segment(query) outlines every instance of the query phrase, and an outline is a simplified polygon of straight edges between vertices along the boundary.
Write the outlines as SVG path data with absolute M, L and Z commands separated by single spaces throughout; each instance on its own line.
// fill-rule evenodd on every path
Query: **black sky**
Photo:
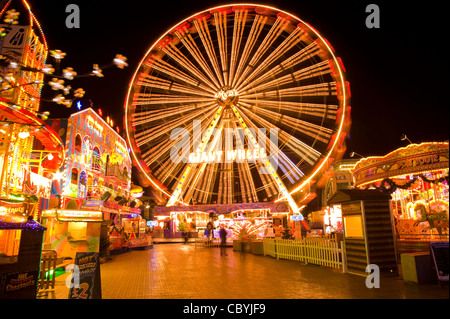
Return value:
M 329 41 L 343 61 L 351 88 L 352 125 L 346 156 L 353 151 L 365 156 L 383 155 L 409 143 L 399 139 L 405 133 L 412 142 L 439 141 L 448 141 L 449 131 L 449 60 L 446 43 L 448 39 L 447 11 L 442 7 L 443 1 L 410 2 L 406 1 L 355 0 L 329 1 L 274 0 L 270 1 L 253 1 L 253 3 L 270 5 L 294 14 L 314 27 Z M 94 108 L 100 107 L 122 125 L 123 107 L 128 85 L 137 66 L 149 47 L 168 29 L 195 13 L 217 5 L 237 2 L 221 1 L 164 1 L 48 0 L 29 0 L 32 9 L 41 23 L 51 49 L 60 49 L 68 54 L 62 63 L 63 67 L 72 67 L 80 73 L 89 72 L 94 63 L 101 65 L 110 63 L 117 52 L 128 57 L 129 68 L 122 70 L 114 68 L 104 70 L 105 78 L 83 78 L 70 83 L 72 88 L 83 87 L 86 92 L 86 98 L 94 102 Z M 65 25 L 67 4 L 75 3 L 80 7 L 81 20 L 80 29 L 68 29 Z M 365 24 L 366 6 L 371 3 L 377 4 L 380 9 L 381 24 L 379 29 L 368 29 Z M 43 102 L 41 109 L 50 110 L 53 117 L 66 116 L 75 111 Z M 46 89 L 44 95 L 53 94 Z

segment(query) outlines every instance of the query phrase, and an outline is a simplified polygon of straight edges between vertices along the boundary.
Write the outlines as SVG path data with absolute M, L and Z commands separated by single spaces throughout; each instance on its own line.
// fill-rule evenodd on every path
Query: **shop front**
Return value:
M 91 210 L 93 211 L 83 210 L 55 209 L 42 211 L 42 225 L 47 228 L 44 238 L 43 244 L 44 250 L 55 250 L 59 258 L 74 260 L 77 252 L 99 252 L 100 246 L 100 239 L 101 225 L 103 221 L 103 216 L 101 211 Z
M 394 151 L 385 156 L 365 158 L 358 162 L 352 171 L 356 187 L 362 189 L 376 189 L 391 195 L 391 209 L 394 227 L 398 242 L 399 249 L 405 251 L 424 250 L 429 249 L 429 241 L 438 240 L 448 240 L 449 226 L 448 218 L 449 206 L 449 143 L 432 143 L 412 144 Z M 412 245 L 413 240 L 416 244 Z
M 126 252 L 135 249 L 147 249 L 152 247 L 152 236 L 150 229 L 147 225 L 147 221 L 141 217 L 141 210 L 136 207 L 123 206 L 112 200 L 103 201 L 101 200 L 85 200 L 83 206 L 83 210 L 94 210 L 100 212 L 103 218 L 100 242 L 104 241 L 107 248 L 104 249 L 107 254 L 116 254 Z
M 110 254 L 114 254 L 123 253 L 132 250 L 136 250 L 149 249 L 153 247 L 153 225 L 150 225 L 147 220 L 142 218 L 139 214 L 131 214 L 124 212 L 120 212 L 114 220 L 114 222 L 110 223 L 108 229 L 109 242 L 110 242 L 109 250 Z

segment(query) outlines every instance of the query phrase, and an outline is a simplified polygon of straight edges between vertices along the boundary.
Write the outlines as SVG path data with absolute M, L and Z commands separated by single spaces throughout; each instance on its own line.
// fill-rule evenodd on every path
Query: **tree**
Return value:
M 291 228 L 284 228 L 282 234 L 282 239 L 294 239 L 294 237 L 291 231 Z

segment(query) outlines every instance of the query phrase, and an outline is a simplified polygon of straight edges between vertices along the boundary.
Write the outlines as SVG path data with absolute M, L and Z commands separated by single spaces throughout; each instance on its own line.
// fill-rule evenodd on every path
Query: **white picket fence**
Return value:
M 333 239 L 318 237 L 307 237 L 300 240 L 275 239 L 265 238 L 263 239 L 264 254 L 279 259 L 284 259 L 300 261 L 306 264 L 310 263 L 337 269 L 342 268 L 343 272 L 346 272 L 345 261 L 343 247 L 343 242 L 337 242 Z
M 218 238 L 210 239 L 210 240 L 202 238 L 195 238 L 195 242 L 194 240 L 195 245 L 195 249 L 199 248 L 210 247 L 220 247 L 221 241 L 222 240 Z

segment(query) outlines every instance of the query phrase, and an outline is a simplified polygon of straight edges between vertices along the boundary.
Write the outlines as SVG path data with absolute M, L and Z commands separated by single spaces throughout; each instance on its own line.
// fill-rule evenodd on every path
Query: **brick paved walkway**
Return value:
M 365 278 L 349 274 L 344 274 L 340 271 L 313 265 L 307 265 L 297 262 L 250 254 L 243 255 L 228 248 L 228 256 L 220 256 L 220 248 L 207 248 L 195 249 L 193 244 L 156 244 L 153 249 L 142 251 L 132 251 L 124 254 L 113 256 L 111 261 L 101 265 L 102 294 L 104 299 L 355 299 L 421 299 L 425 298 L 436 299 L 449 299 L 448 286 L 441 288 L 437 285 L 419 285 L 412 283 L 406 283 L 399 277 L 381 277 L 380 288 L 367 289 L 365 285 Z M 57 286 L 55 291 L 41 297 L 43 299 L 68 299 L 68 290 L 65 286 L 66 275 L 62 275 L 57 278 Z

